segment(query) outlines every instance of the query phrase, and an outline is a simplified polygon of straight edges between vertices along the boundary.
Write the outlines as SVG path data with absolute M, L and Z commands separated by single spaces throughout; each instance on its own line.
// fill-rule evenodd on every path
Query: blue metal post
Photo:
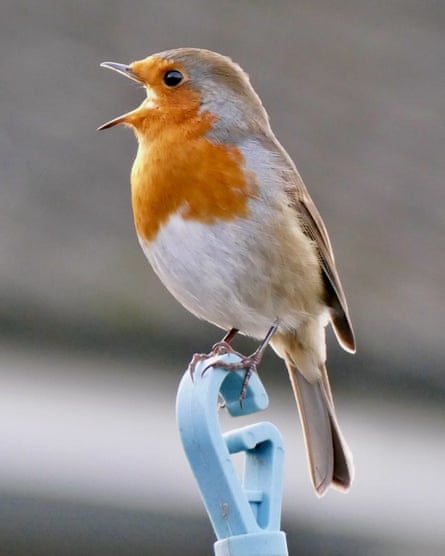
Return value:
M 285 535 L 280 529 L 284 449 L 281 435 L 275 426 L 267 422 L 260 423 L 234 430 L 222 436 L 218 416 L 218 397 L 222 396 L 227 410 L 232 417 L 249 414 L 265 409 L 268 405 L 267 394 L 258 376 L 253 374 L 248 384 L 247 394 L 241 406 L 239 399 L 244 371 L 229 372 L 221 368 L 210 368 L 203 374 L 204 370 L 213 359 L 206 359 L 197 365 L 193 380 L 187 370 L 183 377 L 177 394 L 177 418 L 179 430 L 184 449 L 200 489 L 201 495 L 218 540 L 214 546 L 216 556 L 284 556 L 288 554 Z M 245 452 L 244 474 L 242 481 L 238 477 L 230 455 L 238 452 Z M 238 362 L 238 355 L 228 354 L 223 356 L 227 362 Z

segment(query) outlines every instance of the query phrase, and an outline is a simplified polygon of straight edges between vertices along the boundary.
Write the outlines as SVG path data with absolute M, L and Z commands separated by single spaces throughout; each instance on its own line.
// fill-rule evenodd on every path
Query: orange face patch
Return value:
M 253 177 L 244 170 L 244 158 L 237 147 L 213 143 L 206 137 L 216 117 L 208 113 L 199 114 L 200 96 L 187 82 L 176 88 L 170 90 L 164 87 L 161 80 L 162 73 L 171 68 L 182 69 L 172 61 L 162 61 L 156 65 L 151 59 L 148 67 L 139 67 L 144 61 L 132 64 L 132 69 L 154 91 L 154 106 L 142 106 L 132 113 L 128 122 L 134 127 L 139 143 L 139 150 L 131 173 L 132 201 L 135 224 L 139 236 L 148 241 L 152 241 L 162 225 L 173 214 L 177 213 L 186 219 L 214 225 L 219 219 L 227 221 L 247 216 L 249 199 L 256 195 L 256 186 Z

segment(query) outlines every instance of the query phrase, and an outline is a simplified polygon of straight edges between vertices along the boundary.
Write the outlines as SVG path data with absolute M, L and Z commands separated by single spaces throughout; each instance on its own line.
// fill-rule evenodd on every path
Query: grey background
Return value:
M 329 363 L 340 415 L 357 462 L 357 485 L 348 497 L 332 494 L 318 502 L 310 492 L 296 419 L 281 363 L 270 354 L 260 371 L 271 394 L 271 412 L 289 428 L 289 499 L 282 514 L 291 554 L 440 554 L 445 548 L 445 534 L 440 531 L 444 489 L 439 470 L 445 465 L 443 342 L 445 203 L 443 181 L 445 170 L 445 4 L 440 1 L 247 1 L 42 1 L 38 3 L 4 0 L 0 6 L 0 321 L 0 402 L 0 554 L 166 554 L 211 551 L 212 535 L 174 432 L 175 387 L 192 353 L 207 350 L 221 332 L 191 316 L 169 296 L 146 263 L 135 238 L 129 200 L 129 173 L 136 146 L 132 134 L 122 129 L 98 134 L 95 127 L 139 104 L 144 94 L 136 85 L 98 67 L 101 60 L 128 62 L 167 48 L 190 45 L 224 52 L 244 67 L 269 112 L 273 128 L 299 168 L 330 232 L 357 335 L 358 355 L 343 354 L 329 335 Z M 181 510 L 171 491 L 179 467 L 193 503 Z M 121 442 L 127 447 L 118 481 L 110 463 L 122 455 Z M 163 403 L 155 410 L 142 395 L 158 391 Z M 158 464 L 147 478 L 143 473 L 155 453 Z M 255 349 L 252 341 L 242 340 L 236 345 L 246 351 Z M 143 490 L 149 482 L 157 484 L 157 492 Z M 137 458 L 141 475 L 130 472 Z M 137 421 L 141 436 L 131 436 Z M 302 478 L 296 489 L 293 474 Z

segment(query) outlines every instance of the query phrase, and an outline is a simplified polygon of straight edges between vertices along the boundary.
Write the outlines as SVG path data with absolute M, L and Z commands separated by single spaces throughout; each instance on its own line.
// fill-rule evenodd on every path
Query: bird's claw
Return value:
M 197 366 L 200 362 L 211 358 L 217 356 L 221 356 L 230 353 L 238 355 L 243 358 L 243 356 L 237 352 L 231 347 L 229 343 L 224 341 L 220 341 L 212 346 L 211 350 L 208 354 L 202 353 L 197 353 L 193 355 L 192 359 L 189 364 L 188 369 L 190 373 L 192 380 L 194 380 L 194 374 Z M 210 367 L 221 366 L 226 367 L 223 365 L 217 365 L 214 363 L 210 363 L 212 364 L 207 365 L 201 373 L 202 377 Z
M 240 406 L 243 407 L 243 401 L 246 397 L 247 393 L 248 383 L 253 373 L 257 373 L 257 366 L 260 362 L 258 357 L 254 354 L 250 356 L 243 356 L 236 352 L 241 357 L 241 361 L 234 363 L 226 363 L 225 361 L 219 360 L 206 367 L 205 372 L 210 366 L 219 367 L 231 372 L 241 370 L 245 370 L 239 397 Z
M 239 399 L 241 408 L 246 397 L 248 384 L 250 378 L 254 372 L 257 372 L 257 366 L 260 362 L 261 358 L 257 352 L 249 356 L 245 356 L 236 351 L 226 341 L 222 341 L 215 344 L 209 354 L 198 353 L 200 354 L 194 354 L 189 365 L 189 372 L 193 381 L 197 364 L 206 359 L 217 356 L 221 356 L 230 353 L 238 356 L 241 360 L 235 363 L 228 363 L 222 359 L 218 359 L 210 363 L 201 371 L 201 377 L 212 367 L 219 367 L 229 371 L 245 370 L 245 373 L 242 384 Z

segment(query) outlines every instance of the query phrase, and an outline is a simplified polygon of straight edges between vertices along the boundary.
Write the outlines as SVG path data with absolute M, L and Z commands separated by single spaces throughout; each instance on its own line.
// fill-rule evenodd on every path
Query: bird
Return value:
M 140 245 L 155 272 L 172 295 L 195 316 L 214 324 L 228 333 L 210 352 L 221 354 L 232 350 L 230 343 L 238 332 L 263 342 L 251 356 L 244 356 L 239 367 L 247 368 L 246 375 L 255 372 L 268 343 L 285 362 L 301 419 L 310 476 L 316 494 L 322 497 L 330 486 L 344 493 L 350 489 L 354 474 L 353 458 L 339 426 L 326 367 L 325 328 L 331 324 L 340 345 L 348 352 L 355 353 L 355 340 L 347 303 L 337 270 L 331 243 L 325 225 L 294 163 L 272 131 L 267 112 L 244 70 L 227 56 L 208 50 L 196 48 L 177 48 L 156 53 L 129 64 L 103 62 L 101 66 L 114 70 L 145 87 L 146 96 L 139 107 L 100 126 L 99 131 L 123 124 L 134 131 L 139 146 L 131 171 L 131 199 L 135 227 Z

